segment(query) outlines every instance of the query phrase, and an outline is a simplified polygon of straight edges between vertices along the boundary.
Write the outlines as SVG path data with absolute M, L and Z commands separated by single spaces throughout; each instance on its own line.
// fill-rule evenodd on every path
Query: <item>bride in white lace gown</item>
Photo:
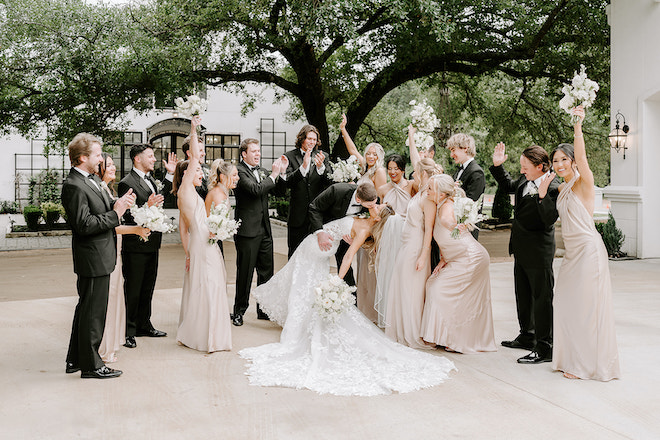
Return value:
M 359 246 L 372 231 L 377 237 L 386 219 L 393 211 L 390 206 L 379 208 L 382 218 L 379 227 L 374 227 L 379 212 L 374 212 L 371 220 L 348 217 L 333 221 L 323 227 L 332 236 L 333 244 L 329 251 L 320 251 L 315 234 L 308 236 L 292 256 L 288 263 L 268 282 L 257 287 L 252 293 L 271 319 L 284 327 L 279 342 L 242 350 L 238 354 L 251 362 L 246 373 L 252 385 L 289 387 L 339 395 L 371 396 L 396 392 L 408 392 L 442 383 L 455 368 L 452 362 L 438 355 L 420 352 L 392 341 L 356 308 L 351 308 L 344 312 L 336 322 L 332 323 L 323 320 L 312 307 L 315 297 L 314 288 L 330 273 L 330 260 L 344 235 L 353 235 L 354 239 L 339 270 L 340 278 L 344 275 Z

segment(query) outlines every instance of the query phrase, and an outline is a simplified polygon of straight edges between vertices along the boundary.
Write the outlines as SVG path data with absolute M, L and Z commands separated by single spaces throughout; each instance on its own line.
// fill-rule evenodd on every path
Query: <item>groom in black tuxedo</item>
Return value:
M 504 144 L 499 142 L 493 155 L 493 165 L 489 169 L 500 187 L 507 192 L 515 194 L 515 208 L 509 247 L 509 252 L 514 255 L 514 276 L 516 301 L 520 332 L 516 338 L 510 341 L 502 341 L 502 346 L 531 350 L 531 353 L 518 359 L 518 363 L 531 364 L 550 362 L 552 358 L 552 330 L 553 314 L 552 303 L 554 283 L 554 277 L 552 265 L 555 252 L 555 232 L 554 225 L 558 217 L 556 206 L 559 183 L 556 178 L 550 183 L 546 197 L 540 198 L 537 190 L 542 181 L 549 178 L 550 170 L 550 162 L 547 152 L 540 146 L 529 147 L 524 150 L 520 159 L 522 177 L 514 181 L 502 166 L 507 157 Z
M 73 373 L 82 370 L 81 378 L 109 378 L 118 377 L 123 372 L 106 367 L 98 353 L 104 330 L 108 299 L 110 275 L 115 268 L 117 255 L 115 227 L 119 226 L 121 217 L 129 206 L 134 203 L 135 197 L 130 191 L 120 198 L 113 202 L 105 191 L 101 189 L 101 181 L 95 174 L 103 158 L 100 141 L 89 133 L 77 134 L 68 146 L 70 161 L 73 166 L 63 184 L 61 198 L 72 233 L 72 247 L 74 271 L 77 275 L 77 286 L 79 301 L 76 307 L 66 362 L 66 373 Z
M 285 153 L 289 163 L 286 173 L 283 177 L 286 181 L 287 186 L 290 190 L 289 211 L 287 226 L 288 258 L 290 258 L 299 245 L 310 232 L 309 205 L 332 181 L 329 177 L 331 170 L 330 164 L 324 153 L 320 150 L 319 131 L 313 125 L 305 125 L 298 133 L 294 149 Z
M 465 191 L 467 197 L 476 202 L 485 191 L 485 175 L 483 170 L 475 160 L 476 150 L 476 145 L 473 137 L 463 133 L 456 133 L 447 142 L 447 148 L 450 150 L 452 159 L 460 166 L 453 176 L 454 180 L 460 183 L 461 188 Z M 475 229 L 471 232 L 475 239 L 478 239 L 479 229 Z
M 131 348 L 136 348 L 135 337 L 145 336 L 152 337 L 165 337 L 167 333 L 154 328 L 151 322 L 152 301 L 157 275 L 159 251 L 161 245 L 162 233 L 153 231 L 147 241 L 142 241 L 138 235 L 127 235 L 122 238 L 122 269 L 124 277 L 124 288 L 126 308 L 126 340 L 124 346 Z M 130 172 L 119 182 L 118 191 L 121 196 L 131 190 L 136 196 L 136 206 L 142 206 L 147 202 L 149 206 L 162 204 L 164 199 L 159 190 L 156 182 L 152 175 L 156 160 L 153 149 L 149 144 L 139 144 L 133 146 L 129 152 L 134 166 Z M 126 225 L 135 225 L 136 223 L 129 210 L 124 216 Z
M 329 234 L 322 230 L 323 225 L 331 221 L 342 218 L 348 215 L 354 215 L 366 211 L 377 203 L 378 199 L 376 188 L 371 182 L 364 182 L 358 185 L 351 183 L 337 183 L 330 186 L 312 201 L 309 208 L 310 229 L 317 237 L 320 250 L 330 250 L 332 241 Z M 349 247 L 352 240 L 349 236 L 343 238 L 335 255 L 338 268 L 341 266 L 342 260 Z M 344 278 L 347 284 L 354 286 L 356 281 L 350 268 Z
M 273 276 L 273 245 L 272 234 L 268 211 L 268 196 L 270 192 L 281 192 L 284 188 L 278 176 L 288 165 L 284 156 L 273 163 L 272 170 L 269 176 L 259 165 L 260 161 L 260 147 L 258 139 L 246 138 L 241 143 L 240 148 L 241 160 L 237 166 L 239 180 L 234 192 L 236 202 L 235 219 L 242 221 L 234 238 L 237 255 L 236 260 L 237 270 L 235 299 L 232 317 L 232 325 L 239 326 L 243 325 L 243 316 L 248 308 L 251 283 L 256 267 L 257 275 L 257 286 L 266 282 Z M 257 303 L 257 319 L 268 319 L 267 315 L 261 311 Z

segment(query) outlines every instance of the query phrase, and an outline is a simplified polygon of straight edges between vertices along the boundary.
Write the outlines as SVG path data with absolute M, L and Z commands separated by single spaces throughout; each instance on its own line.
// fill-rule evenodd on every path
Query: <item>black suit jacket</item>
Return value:
M 133 189 L 133 191 L 136 196 L 136 206 L 143 206 L 148 200 L 152 193 L 151 190 L 144 180 L 133 170 L 118 183 L 118 193 L 121 198 L 129 189 Z M 137 252 L 144 253 L 157 252 L 161 245 L 162 233 L 158 232 L 151 232 L 148 240 L 144 241 L 140 240 L 139 236 L 131 234 L 125 235 L 122 239 L 122 251 L 127 252 Z M 137 225 L 128 209 L 124 215 L 125 224 L 130 225 Z M 157 194 L 159 193 L 155 180 L 150 175 L 150 180 Z
M 475 160 L 471 160 L 466 167 L 459 180 L 462 182 L 461 187 L 465 192 L 467 197 L 475 201 L 485 192 L 485 174 L 483 170 Z M 453 176 L 455 181 L 458 174 L 458 170 Z
M 260 167 L 258 169 L 261 175 L 261 181 L 258 183 L 256 177 L 245 162 L 240 161 L 237 167 L 239 178 L 237 187 L 233 190 L 236 202 L 235 215 L 235 219 L 241 219 L 241 224 L 239 227 L 236 235 L 248 237 L 256 237 L 260 232 L 263 224 L 268 234 L 271 235 L 271 229 L 268 211 L 268 197 L 269 193 L 279 191 L 281 188 L 269 177 L 270 173 Z
M 72 167 L 68 176 L 63 184 L 61 196 L 68 222 L 72 229 L 72 248 L 74 272 L 80 276 L 87 277 L 95 277 L 109 275 L 114 270 L 116 263 L 116 239 L 115 228 L 120 222 L 116 212 L 112 210 L 113 202 L 105 191 L 98 191 L 92 182 Z M 94 179 L 100 187 L 101 181 L 96 176 Z
M 508 193 L 515 193 L 515 203 L 514 216 L 509 246 L 509 253 L 514 255 L 519 262 L 529 267 L 551 267 L 555 252 L 555 232 L 554 225 L 558 217 L 558 212 L 556 208 L 556 202 L 559 192 L 559 182 L 556 178 L 550 183 L 547 196 L 540 200 L 537 195 L 530 195 L 522 196 L 523 189 L 528 182 L 524 175 L 514 181 L 502 166 L 491 166 L 490 171 L 502 189 Z
M 290 161 L 286 173 L 286 184 L 290 191 L 288 225 L 292 227 L 299 227 L 304 225 L 309 222 L 309 204 L 332 182 L 328 175 L 332 171 L 327 156 L 324 161 L 325 170 L 322 176 L 317 171 L 314 162 L 314 156 L 318 153 L 318 149 L 314 149 L 311 154 L 310 166 L 306 176 L 302 176 L 300 169 L 303 161 L 303 155 L 299 147 L 284 154 Z
M 321 229 L 325 223 L 344 217 L 349 206 L 353 195 L 357 188 L 357 185 L 353 183 L 337 183 L 330 186 L 315 198 L 310 205 L 309 209 L 310 227 L 310 232 L 314 232 Z

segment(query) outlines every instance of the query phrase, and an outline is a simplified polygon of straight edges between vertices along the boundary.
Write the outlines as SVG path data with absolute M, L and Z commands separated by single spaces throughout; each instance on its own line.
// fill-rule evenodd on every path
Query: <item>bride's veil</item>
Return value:
M 405 221 L 402 216 L 398 215 L 392 215 L 387 219 L 378 248 L 376 256 L 375 268 L 377 281 L 376 288 L 376 296 L 374 306 L 378 315 L 378 326 L 384 329 L 387 325 L 386 321 L 387 307 L 387 296 L 391 277 L 395 269 L 395 262 L 401 243 L 401 234 Z

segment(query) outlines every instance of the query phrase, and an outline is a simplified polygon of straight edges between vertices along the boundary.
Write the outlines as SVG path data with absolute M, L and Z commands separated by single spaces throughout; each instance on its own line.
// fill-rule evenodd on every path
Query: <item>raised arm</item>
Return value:
M 415 143 L 414 136 L 417 130 L 411 123 L 408 128 L 408 135 L 409 153 L 413 170 L 420 159 L 420 156 Z
M 366 162 L 363 156 L 359 152 L 356 146 L 348 133 L 346 129 L 347 119 L 345 114 L 342 114 L 342 121 L 340 124 L 339 128 L 348 151 L 351 155 L 356 157 L 363 168 L 366 169 Z
M 574 126 L 574 152 L 575 160 L 583 185 L 590 188 L 593 193 L 594 181 L 593 174 L 589 166 L 586 152 L 586 148 L 582 130 L 582 123 L 585 116 L 585 112 L 582 106 L 578 106 L 572 112 L 579 117 L 579 119 Z
M 507 193 L 513 193 L 516 189 L 516 183 L 502 165 L 507 160 L 508 156 L 505 152 L 505 145 L 503 142 L 499 142 L 496 146 L 492 158 L 493 164 L 489 169 L 499 186 Z

